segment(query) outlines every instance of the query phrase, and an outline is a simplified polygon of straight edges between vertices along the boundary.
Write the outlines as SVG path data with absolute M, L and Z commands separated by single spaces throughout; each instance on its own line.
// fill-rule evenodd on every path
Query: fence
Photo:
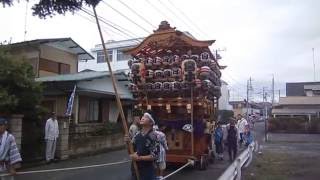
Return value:
M 254 141 L 253 143 L 250 144 L 247 149 L 240 154 L 236 159 L 224 172 L 218 179 L 219 180 L 240 180 L 241 178 L 241 169 L 242 167 L 246 167 L 251 163 L 254 149 L 255 145 Z

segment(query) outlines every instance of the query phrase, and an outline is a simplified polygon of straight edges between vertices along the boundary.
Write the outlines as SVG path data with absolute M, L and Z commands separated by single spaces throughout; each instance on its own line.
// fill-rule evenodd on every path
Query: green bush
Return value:
M 310 125 L 308 119 L 305 117 L 278 117 L 276 118 L 270 118 L 268 121 L 268 131 L 273 132 L 293 133 L 320 133 L 320 119 L 313 119 L 310 121 Z
M 219 113 L 221 123 L 224 124 L 228 124 L 230 119 L 230 118 L 234 116 L 234 112 L 231 110 L 219 110 L 218 115 Z
M 0 49 L 0 113 L 4 115 L 17 114 L 24 114 L 24 115 L 32 113 L 36 111 L 41 100 L 42 88 L 41 84 L 35 81 L 35 77 L 32 66 L 21 58 L 13 58 L 10 54 L 6 53 L 2 46 Z

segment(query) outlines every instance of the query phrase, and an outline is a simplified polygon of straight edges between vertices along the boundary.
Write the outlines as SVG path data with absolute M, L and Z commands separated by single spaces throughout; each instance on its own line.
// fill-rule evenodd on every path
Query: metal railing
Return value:
M 224 172 L 218 179 L 219 180 L 240 180 L 241 178 L 241 168 L 244 167 L 248 167 L 252 160 L 253 153 L 255 146 L 255 142 L 252 142 L 248 147 L 248 148 L 241 153 L 236 159 Z

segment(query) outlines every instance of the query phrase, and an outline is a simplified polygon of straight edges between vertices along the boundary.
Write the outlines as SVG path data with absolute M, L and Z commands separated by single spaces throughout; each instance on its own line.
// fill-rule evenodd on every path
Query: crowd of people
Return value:
M 223 154 L 225 148 L 224 147 L 226 146 L 228 150 L 229 157 L 229 161 L 232 162 L 234 161 L 237 155 L 238 149 L 238 147 L 247 146 L 249 146 L 253 141 L 253 135 L 251 131 L 251 127 L 246 119 L 240 114 L 238 114 L 236 118 L 232 118 L 230 119 L 230 123 L 223 128 L 220 122 L 219 121 L 214 132 L 214 141 L 216 149 L 216 153 L 219 160 L 223 160 L 224 159 Z
M 130 154 L 131 159 L 137 164 L 140 180 L 163 179 L 163 172 L 166 168 L 166 151 L 169 150 L 164 132 L 165 127 L 161 127 L 159 128 L 157 119 L 156 121 L 151 112 L 146 112 L 141 117 L 135 116 L 129 130 L 129 136 L 124 138 L 127 141 L 131 141 L 134 146 L 134 153 Z M 231 118 L 229 124 L 223 127 L 221 123 L 218 122 L 213 135 L 213 141 L 215 145 L 217 157 L 220 161 L 224 159 L 224 151 L 227 146 L 230 162 L 233 162 L 236 158 L 239 147 L 248 146 L 253 142 L 253 138 L 248 121 L 240 114 L 235 118 Z M 134 179 L 136 178 L 134 169 L 132 165 L 132 174 Z

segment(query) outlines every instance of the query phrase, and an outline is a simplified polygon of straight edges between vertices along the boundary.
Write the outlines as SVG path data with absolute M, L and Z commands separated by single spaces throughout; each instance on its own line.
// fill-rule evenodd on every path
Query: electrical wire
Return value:
M 101 22 L 110 27 L 120 32 L 128 37 L 130 37 L 132 40 L 137 42 L 138 43 L 142 42 L 140 41 L 136 38 L 138 36 L 134 37 L 133 35 L 131 35 L 132 33 L 128 34 L 130 33 L 125 32 L 121 26 L 115 24 L 111 24 L 113 23 L 100 16 L 98 16 L 98 18 Z M 92 17 L 94 17 L 93 13 L 91 11 L 84 8 L 79 9 L 88 15 Z M 128 31 L 127 29 L 126 31 Z
M 113 10 L 126 19 L 137 26 L 144 31 L 149 34 L 150 34 L 150 31 L 146 29 L 142 26 L 137 23 L 128 17 L 118 10 L 113 7 L 109 4 L 104 1 L 101 1 L 101 2 Z
M 170 18 L 158 8 L 158 7 L 151 3 L 151 1 L 147 0 L 145 0 L 152 8 L 156 10 L 156 12 L 157 12 L 163 16 L 163 18 L 167 19 L 168 20 L 173 22 L 174 21 Z
M 172 2 L 170 1 L 172 0 L 167 0 L 174 8 L 178 10 L 183 17 L 185 17 L 185 19 L 187 19 L 190 23 L 191 24 L 196 28 L 200 31 L 198 32 L 200 32 L 205 35 L 205 36 L 210 37 L 208 34 L 201 30 L 202 29 L 198 27 L 185 13 Z
M 126 4 L 121 0 L 118 0 L 119 2 L 133 13 L 143 20 L 145 22 L 151 26 L 151 27 L 155 29 L 158 27 L 155 26 L 149 21 L 141 15 L 138 13 L 132 8 Z
M 190 29 L 197 30 L 195 29 L 190 26 L 181 18 L 172 10 L 161 0 L 158 0 L 161 5 L 166 9 L 179 20 L 188 28 Z M 197 34 L 201 36 L 202 34 L 203 33 L 198 33 L 197 31 Z

